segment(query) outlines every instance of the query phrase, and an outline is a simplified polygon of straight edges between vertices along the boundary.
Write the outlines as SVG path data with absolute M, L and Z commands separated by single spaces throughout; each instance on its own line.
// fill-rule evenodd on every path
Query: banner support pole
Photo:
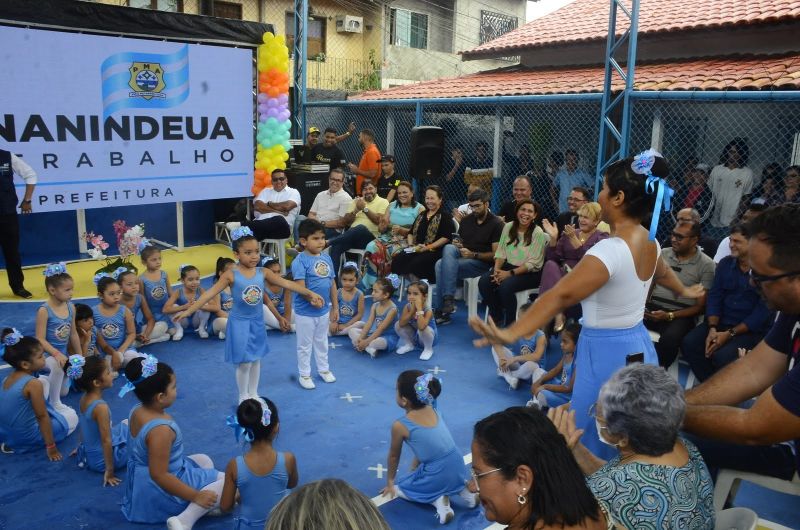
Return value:
M 77 229 L 77 233 L 79 244 L 79 252 L 82 254 L 86 254 L 88 251 L 88 247 L 86 239 L 85 240 L 84 235 L 87 231 L 86 228 L 86 224 L 85 209 L 77 209 L 76 212 Z
M 167 242 L 153 238 L 147 238 L 152 242 L 156 243 L 167 248 L 173 249 L 181 253 L 184 249 L 184 233 L 183 210 L 183 201 L 179 201 L 174 204 L 176 204 L 176 217 L 177 239 L 177 246 Z

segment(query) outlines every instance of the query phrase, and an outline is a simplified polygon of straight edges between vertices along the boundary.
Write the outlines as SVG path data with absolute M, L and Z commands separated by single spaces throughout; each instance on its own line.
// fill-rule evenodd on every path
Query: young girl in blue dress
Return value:
M 14 369 L 0 384 L 0 447 L 3 453 L 36 451 L 44 448 L 50 461 L 57 461 L 63 458 L 55 445 L 74 431 L 78 423 L 78 418 L 74 410 L 68 407 L 57 410 L 45 400 L 50 382 L 46 377 L 34 377 L 35 373 L 45 368 L 46 362 L 43 347 L 35 337 L 24 337 L 15 329 L 5 328 L 1 340 L 4 350 L 2 359 Z
M 39 308 L 36 315 L 35 335 L 47 355 L 46 367 L 50 372 L 49 379 L 50 383 L 48 401 L 58 411 L 69 408 L 61 402 L 61 397 L 67 395 L 69 389 L 68 382 L 65 378 L 64 367 L 67 361 L 67 349 L 68 343 L 75 352 L 80 351 L 80 344 L 75 323 L 74 305 L 70 302 L 73 296 L 73 279 L 67 272 L 65 263 L 51 263 L 44 269 L 45 285 L 49 298 Z
M 132 358 L 143 356 L 132 347 L 136 334 L 136 330 L 133 315 L 129 309 L 120 303 L 122 290 L 118 282 L 111 276 L 95 277 L 100 303 L 93 308 L 94 323 L 97 330 L 97 341 L 99 353 L 105 359 L 112 371 L 116 371 L 127 365 Z
M 340 287 L 337 294 L 339 313 L 339 317 L 337 321 L 330 323 L 329 334 L 332 336 L 338 336 L 347 335 L 350 329 L 361 329 L 364 325 L 362 318 L 364 314 L 364 295 L 357 287 L 359 275 L 357 263 L 349 261 L 344 264 L 339 274 Z
M 278 285 L 273 284 L 267 281 L 264 297 L 264 319 L 267 327 L 285 332 L 295 332 L 296 328 L 292 304 L 292 296 L 289 291 Z M 275 258 L 267 257 L 262 260 L 262 266 L 270 270 L 277 275 L 280 275 L 280 264 Z
M 573 323 L 566 326 L 561 333 L 561 342 L 562 358 L 551 370 L 535 378 L 531 390 L 533 397 L 527 405 L 539 408 L 547 407 L 552 408 L 562 405 L 571 401 L 575 378 L 575 351 L 581 329 L 580 324 Z
M 128 460 L 122 509 L 124 516 L 131 522 L 167 525 L 168 530 L 189 529 L 210 510 L 217 507 L 225 476 L 214 468 L 212 460 L 205 454 L 184 456 L 182 432 L 171 416 L 165 412 L 175 401 L 177 396 L 176 377 L 171 367 L 151 356 L 132 360 L 125 369 L 125 376 L 128 381 L 120 394 L 132 389 L 141 403 L 132 409 L 129 417 Z
M 394 326 L 398 311 L 392 299 L 393 294 L 399 286 L 399 276 L 391 274 L 384 278 L 378 278 L 373 285 L 372 290 L 373 301 L 368 318 L 363 327 L 353 327 L 348 331 L 348 335 L 351 340 L 356 351 L 364 351 L 374 359 L 378 350 L 392 350 L 396 348 L 398 339 Z
M 227 326 L 228 314 L 231 310 L 233 306 L 233 300 L 230 287 L 227 287 L 219 292 L 220 300 L 220 309 L 212 315 L 212 327 L 213 333 L 217 335 L 220 340 L 225 340 L 225 330 Z M 215 269 L 214 283 L 216 283 L 224 273 L 233 270 L 236 264 L 233 259 L 225 257 L 218 257 Z
M 438 340 L 438 334 L 432 310 L 427 305 L 429 285 L 426 281 L 417 281 L 410 283 L 407 292 L 407 298 L 408 302 L 401 313 L 395 329 L 401 341 L 396 350 L 398 354 L 405 354 L 421 346 L 422 350 L 420 359 L 426 361 L 430 359 L 434 353 L 433 347 Z
M 153 344 L 169 340 L 170 336 L 167 331 L 168 327 L 166 323 L 162 321 L 156 322 L 150 309 L 145 296 L 140 293 L 141 286 L 135 272 L 129 269 L 125 269 L 117 272 L 116 278 L 120 285 L 122 290 L 121 303 L 129 309 L 133 316 L 137 332 L 135 346 Z
M 84 393 L 79 403 L 81 442 L 75 452 L 79 467 L 103 474 L 103 486 L 117 486 L 121 480 L 115 476 L 114 470 L 127 465 L 127 449 L 128 423 L 126 419 L 113 427 L 110 409 L 103 397 L 103 391 L 113 386 L 113 375 L 107 364 L 98 356 L 83 357 L 79 355 L 74 355 L 69 358 L 67 373 L 75 386 Z
M 273 442 L 279 431 L 280 427 L 277 408 L 273 402 L 265 397 L 244 400 L 238 407 L 236 415 L 228 418 L 228 422 L 236 431 L 237 442 L 242 435 L 251 444 L 250 449 L 246 454 L 230 460 L 225 472 L 225 481 L 221 497 L 220 507 L 223 512 L 233 511 L 237 489 L 240 497 L 240 505 L 234 529 L 258 528 L 263 530 L 272 508 L 298 484 L 298 474 L 295 456 L 289 452 L 277 452 L 273 447 Z
M 225 361 L 236 364 L 236 379 L 239 395 L 239 403 L 245 399 L 258 396 L 258 385 L 260 374 L 260 361 L 269 351 L 262 309 L 265 279 L 310 299 L 313 306 L 322 307 L 323 299 L 305 288 L 284 279 L 270 270 L 259 267 L 260 255 L 259 244 L 248 227 L 240 227 L 231 232 L 233 252 L 240 263 L 230 271 L 223 273 L 218 281 L 187 309 L 173 317 L 178 320 L 188 317 L 227 287 L 231 288 L 233 299 L 233 305 L 228 316 L 225 345 Z
M 189 264 L 183 264 L 178 268 L 182 285 L 173 291 L 163 309 L 164 313 L 170 315 L 186 310 L 196 300 L 201 297 L 204 291 L 200 286 L 200 274 L 198 268 Z M 220 297 L 216 294 L 198 310 L 193 315 L 191 319 L 184 318 L 177 321 L 177 332 L 172 336 L 173 340 L 181 340 L 185 328 L 193 327 L 200 338 L 204 339 L 209 337 L 207 329 L 209 319 L 212 313 L 216 313 L 220 308 Z
M 68 351 L 73 354 L 79 354 L 85 357 L 100 354 L 97 345 L 96 329 L 94 326 L 94 317 L 92 308 L 85 304 L 79 303 L 74 304 L 76 327 L 79 338 L 80 349 L 76 352 L 69 346 Z
M 548 342 L 547 337 L 542 330 L 537 330 L 532 336 L 520 338 L 516 344 L 512 346 L 513 350 L 500 344 L 492 345 L 492 355 L 497 367 L 497 375 L 505 379 L 512 389 L 517 389 L 520 380 L 526 380 L 537 381 L 545 372 L 539 364 L 547 348 Z M 528 303 L 520 306 L 520 314 L 524 313 L 532 304 Z
M 156 322 L 163 322 L 167 327 L 167 333 L 174 337 L 177 332 L 178 328 L 163 311 L 163 307 L 172 293 L 171 284 L 167 273 L 161 269 L 162 263 L 161 251 L 156 247 L 151 245 L 141 249 L 140 258 L 146 269 L 140 276 L 140 291 L 144 296 Z
M 448 523 L 455 516 L 449 501 L 450 496 L 459 495 L 466 505 L 471 508 L 476 507 L 477 497 L 467 489 L 469 474 L 464 464 L 462 453 L 458 449 L 446 425 L 436 409 L 435 402 L 441 391 L 441 383 L 431 374 L 425 374 L 418 370 L 409 370 L 401 373 L 397 380 L 396 403 L 405 410 L 405 415 L 394 422 L 391 431 L 391 445 L 389 450 L 387 484 L 380 494 L 433 505 L 436 509 L 440 524 Z M 415 467 L 413 471 L 395 480 L 397 474 L 403 443 L 408 444 L 415 456 Z

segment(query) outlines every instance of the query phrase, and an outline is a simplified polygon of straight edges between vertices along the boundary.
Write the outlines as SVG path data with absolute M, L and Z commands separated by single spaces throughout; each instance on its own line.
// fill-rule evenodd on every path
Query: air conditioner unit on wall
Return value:
M 362 33 L 363 29 L 363 17 L 347 15 L 338 15 L 336 18 L 336 31 L 340 33 Z

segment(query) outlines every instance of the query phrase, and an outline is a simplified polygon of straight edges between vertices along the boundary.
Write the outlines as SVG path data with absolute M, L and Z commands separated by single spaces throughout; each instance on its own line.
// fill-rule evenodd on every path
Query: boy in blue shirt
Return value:
M 298 230 L 299 234 L 299 242 L 305 250 L 293 260 L 291 268 L 293 280 L 322 297 L 325 303 L 321 308 L 315 308 L 302 297 L 295 296 L 293 301 L 295 317 L 299 379 L 300 385 L 306 389 L 314 389 L 315 385 L 311 375 L 310 357 L 313 350 L 319 375 L 327 384 L 337 381 L 328 366 L 328 331 L 330 322 L 338 320 L 338 304 L 334 265 L 329 255 L 322 253 L 326 244 L 324 228 L 317 220 L 307 219 L 300 223 Z

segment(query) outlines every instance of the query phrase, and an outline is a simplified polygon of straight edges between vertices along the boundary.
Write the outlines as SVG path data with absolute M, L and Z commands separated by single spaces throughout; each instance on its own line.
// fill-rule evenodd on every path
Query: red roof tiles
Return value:
M 639 35 L 644 34 L 693 29 L 764 23 L 800 18 L 800 0 L 640 0 Z M 465 56 L 477 57 L 485 55 L 497 55 L 497 52 L 515 51 L 542 46 L 600 39 L 605 40 L 608 28 L 609 0 L 575 0 L 574 2 L 550 14 L 530 22 L 517 29 L 473 49 L 462 52 Z M 627 24 L 619 24 L 618 33 L 627 28 Z
M 699 59 L 651 64 L 637 65 L 635 76 L 635 90 L 791 90 L 800 89 L 800 55 L 780 57 L 750 57 Z M 411 84 L 378 91 L 365 92 L 351 97 L 356 100 L 367 100 L 474 97 L 543 94 L 601 93 L 604 73 L 602 66 L 553 69 L 530 69 L 512 68 Z M 613 86 L 616 91 L 624 88 L 620 82 Z

